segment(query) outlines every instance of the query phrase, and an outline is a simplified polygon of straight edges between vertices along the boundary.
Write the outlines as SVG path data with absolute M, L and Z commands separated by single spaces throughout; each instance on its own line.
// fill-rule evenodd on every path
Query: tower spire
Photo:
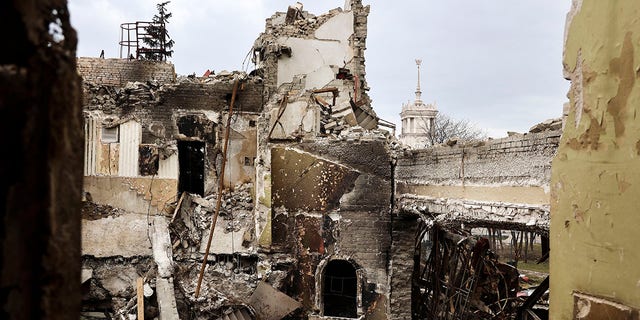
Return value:
M 415 94 L 416 94 L 416 103 L 421 102 L 421 97 L 420 78 L 420 68 L 422 61 L 421 59 L 416 59 L 415 62 L 416 62 L 418 75 L 417 80 L 417 86 Z

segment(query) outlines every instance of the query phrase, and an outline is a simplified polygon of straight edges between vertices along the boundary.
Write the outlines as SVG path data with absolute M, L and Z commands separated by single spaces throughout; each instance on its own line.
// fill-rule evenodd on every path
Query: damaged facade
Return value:
M 529 133 L 481 142 L 437 146 L 416 151 L 394 140 L 394 126 L 376 116 L 367 92 L 364 54 L 369 8 L 359 0 L 351 0 L 341 7 L 318 16 L 306 12 L 299 3 L 267 19 L 265 32 L 254 42 L 252 53 L 256 69 L 250 73 L 226 72 L 198 77 L 177 77 L 170 63 L 78 58 L 78 70 L 83 78 L 85 144 L 82 249 L 83 316 L 87 318 L 126 317 L 142 310 L 146 317 L 165 319 L 320 319 L 343 318 L 378 319 L 499 319 L 545 316 L 549 307 L 538 305 L 545 290 L 521 298 L 518 269 L 497 259 L 495 242 L 474 232 L 479 228 L 526 232 L 540 236 L 548 249 L 550 231 L 551 163 L 560 145 L 562 124 L 558 119 L 535 126 Z M 564 303 L 561 308 L 564 317 L 571 303 Z
M 122 316 L 135 313 L 135 280 L 140 277 L 149 288 L 144 311 L 150 315 L 188 319 L 237 317 L 267 319 L 321 317 L 386 318 L 391 238 L 392 154 L 389 143 L 392 133 L 378 128 L 379 124 L 389 125 L 372 111 L 363 67 L 368 7 L 355 0 L 345 10 L 339 8 L 317 17 L 296 5 L 267 19 L 266 31 L 255 41 L 253 52 L 257 69 L 249 74 L 228 72 L 196 78 L 176 77 L 170 64 L 105 59 L 79 58 L 79 69 L 84 79 L 85 151 L 85 209 L 83 213 L 83 277 L 85 317 L 102 312 Z M 198 276 L 208 242 L 214 212 L 220 212 L 213 232 L 211 249 L 205 264 L 202 285 L 196 298 Z M 174 295 L 159 290 L 160 283 L 174 288 Z M 227 163 L 222 164 L 224 142 L 228 141 Z M 229 135 L 225 134 L 232 104 Z M 216 202 L 219 192 L 222 198 L 219 211 Z

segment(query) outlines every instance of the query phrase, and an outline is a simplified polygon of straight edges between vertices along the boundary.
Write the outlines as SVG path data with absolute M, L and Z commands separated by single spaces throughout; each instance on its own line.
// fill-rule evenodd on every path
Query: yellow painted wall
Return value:
M 605 297 L 636 308 L 640 306 L 640 84 L 637 80 L 640 75 L 640 0 L 575 0 L 567 21 L 568 26 L 565 43 L 564 61 L 565 75 L 573 81 L 569 94 L 571 106 L 559 149 L 552 168 L 551 239 L 551 317 L 555 320 L 573 318 L 573 290 Z

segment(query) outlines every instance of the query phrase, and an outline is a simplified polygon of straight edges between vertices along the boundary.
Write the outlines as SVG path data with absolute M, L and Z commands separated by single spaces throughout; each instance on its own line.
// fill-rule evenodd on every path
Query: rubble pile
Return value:
M 170 228 L 175 260 L 201 260 L 203 255 L 200 249 L 206 244 L 208 234 L 217 199 L 217 192 L 203 198 L 194 194 L 186 194 L 179 210 L 178 216 L 171 223 Z M 224 233 L 239 232 L 243 229 L 252 230 L 253 220 L 253 199 L 251 195 L 252 184 L 238 185 L 232 192 L 224 191 L 216 227 L 223 227 Z M 237 235 L 243 237 L 243 246 L 250 247 L 253 241 L 253 234 L 246 234 Z
M 251 295 L 257 286 L 258 278 L 255 267 L 257 258 L 249 259 L 235 255 L 214 255 L 212 261 L 206 265 L 198 299 L 194 296 L 201 265 L 197 263 L 189 263 L 179 262 L 175 277 L 176 290 L 181 293 L 177 295 L 178 303 L 178 310 L 183 319 L 215 319 L 226 306 L 244 304 Z M 197 317 L 185 317 L 185 313 L 195 314 Z
M 125 210 L 108 205 L 98 204 L 88 200 L 83 202 L 82 213 L 81 212 L 82 219 L 91 220 L 95 220 L 105 218 L 111 216 L 118 216 L 126 212 Z
M 145 299 L 145 318 L 153 319 L 158 316 L 158 306 L 156 298 L 156 265 L 152 257 L 137 257 L 125 258 L 121 257 L 107 258 L 96 258 L 84 256 L 82 267 L 82 309 L 81 319 L 129 319 L 137 312 L 136 303 L 136 283 L 138 278 L 142 278 Z
M 154 80 L 150 80 L 145 82 L 127 82 L 124 87 L 116 87 L 85 82 L 83 84 L 84 87 L 86 110 L 100 110 L 107 114 L 115 113 L 120 108 L 124 106 L 128 108 L 145 107 L 149 107 L 160 103 L 160 92 L 165 90 L 165 86 Z
M 381 129 L 366 130 L 359 126 L 351 126 L 353 127 L 348 127 L 341 131 L 339 135 L 339 139 L 346 141 L 370 141 L 377 140 L 384 141 L 391 140 L 393 137 L 389 131 Z
M 562 118 L 557 118 L 553 119 L 548 119 L 531 127 L 529 131 L 531 133 L 536 133 L 549 130 L 558 130 L 562 129 Z
M 253 252 L 253 209 L 254 203 L 251 193 L 252 184 L 237 185 L 232 191 L 224 191 L 214 237 L 236 233 L 236 237 L 242 237 L 242 245 L 248 253 L 239 253 L 239 248 L 234 248 L 233 253 L 220 253 L 219 243 L 214 240 L 205 268 L 199 298 L 194 297 L 202 261 L 204 257 L 203 252 L 206 245 L 217 200 L 217 192 L 203 197 L 193 194 L 185 194 L 177 214 L 170 226 L 170 232 L 173 245 L 173 253 L 177 268 L 174 274 L 178 303 L 178 310 L 182 317 L 196 314 L 189 319 L 210 319 L 222 316 L 221 312 L 228 306 L 242 304 L 251 296 L 259 280 L 257 269 L 258 256 Z
M 313 38 L 316 29 L 338 13 L 342 12 L 341 8 L 332 9 L 328 13 L 316 16 L 306 11 L 302 10 L 302 4 L 297 4 L 299 5 L 290 6 L 287 13 L 279 12 L 266 20 L 266 29 L 269 30 L 269 34 L 275 38 L 282 36 L 287 36 L 299 38 Z

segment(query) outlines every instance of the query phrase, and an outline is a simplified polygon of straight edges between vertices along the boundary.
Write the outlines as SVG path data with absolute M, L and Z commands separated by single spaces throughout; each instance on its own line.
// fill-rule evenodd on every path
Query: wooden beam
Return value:
M 142 279 L 141 277 L 137 279 L 137 312 L 138 316 L 137 319 L 140 320 L 144 320 L 144 284 L 143 277 Z
M 171 221 L 171 223 L 173 223 L 179 211 L 185 195 L 185 192 L 183 191 L 180 197 L 176 207 L 173 214 Z
M 339 93 L 338 92 L 338 88 L 334 87 L 329 87 L 327 88 L 318 89 L 311 91 L 314 93 L 324 93 L 331 92 L 335 94 Z

